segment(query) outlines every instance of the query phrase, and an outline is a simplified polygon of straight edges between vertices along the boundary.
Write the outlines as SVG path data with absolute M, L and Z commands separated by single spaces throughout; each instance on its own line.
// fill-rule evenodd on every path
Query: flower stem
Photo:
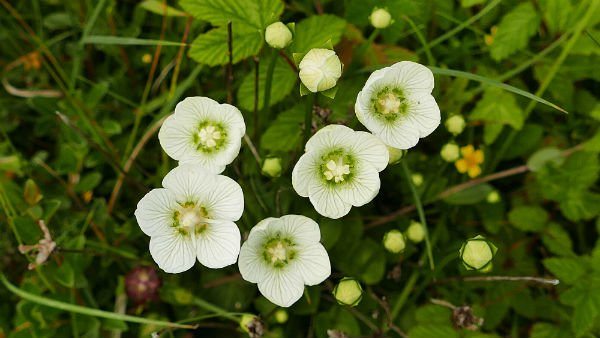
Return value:
M 434 270 L 435 267 L 432 252 L 431 244 L 427 225 L 422 203 L 420 199 L 419 195 L 413 183 L 411 178 L 412 174 L 405 161 L 400 161 L 407 181 L 410 188 L 412 192 L 416 207 L 419 215 L 420 221 L 423 227 L 425 233 L 425 237 L 426 249 L 429 262 L 430 269 Z
M 219 307 L 200 298 L 195 297 L 193 301 L 194 304 L 221 317 L 231 320 L 235 322 L 239 322 L 240 321 L 237 315 L 231 313 Z
M 307 98 L 307 106 L 305 114 L 304 133 L 304 138 L 303 143 L 306 144 L 311 135 L 312 127 L 313 106 L 317 104 L 317 94 L 309 94 Z M 310 95 L 314 96 L 314 105 L 313 103 L 310 99 Z
M 69 312 L 95 317 L 118 320 L 142 324 L 148 324 L 167 327 L 177 328 L 194 329 L 196 325 L 188 325 L 175 323 L 166 321 L 156 320 L 140 317 L 106 311 L 68 303 L 48 298 L 30 293 L 19 288 L 9 282 L 4 274 L 0 272 L 0 282 L 11 292 L 19 297 L 37 304 Z

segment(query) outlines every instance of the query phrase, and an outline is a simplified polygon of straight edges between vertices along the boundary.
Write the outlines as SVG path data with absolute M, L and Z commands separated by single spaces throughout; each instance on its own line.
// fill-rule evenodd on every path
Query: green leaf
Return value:
M 541 0 L 539 3 L 544 19 L 550 33 L 555 34 L 559 33 L 564 32 L 569 28 L 569 22 L 570 16 L 573 10 L 573 7 L 570 0 Z
M 565 197 L 559 202 L 559 206 L 564 216 L 568 219 L 572 221 L 588 220 L 593 218 L 600 213 L 600 194 L 587 191 L 569 191 Z
M 547 166 L 538 171 L 536 178 L 538 182 L 541 193 L 545 198 L 557 201 L 563 201 L 565 197 L 571 194 L 575 196 L 579 193 L 587 189 L 596 182 L 600 168 L 600 164 L 597 154 L 589 152 L 576 152 L 567 158 L 561 167 Z
M 211 66 L 223 65 L 229 63 L 228 50 L 228 34 L 227 27 L 220 27 L 211 30 L 197 37 L 192 44 L 189 53 L 190 57 L 199 63 Z M 259 52 L 263 44 L 263 40 L 261 32 L 244 25 L 239 24 L 234 26 L 232 30 L 232 42 L 233 63 L 236 63 L 250 56 L 255 55 Z
M 573 284 L 586 273 L 586 269 L 584 265 L 580 262 L 580 259 L 567 257 L 559 258 L 554 257 L 554 258 L 543 259 L 544 266 L 554 275 L 559 279 L 561 283 L 569 284 Z
M 163 40 L 147 39 L 126 37 L 112 36 L 88 36 L 83 39 L 83 44 L 96 44 L 119 45 L 130 45 L 151 46 L 155 46 L 159 45 L 166 46 L 185 46 L 185 44 L 180 42 L 167 41 Z
M 510 211 L 508 215 L 509 220 L 512 225 L 516 228 L 522 231 L 528 231 L 537 232 L 543 229 L 547 222 L 549 218 L 548 214 L 543 208 L 536 206 L 518 206 Z
M 596 152 L 596 153 L 600 152 L 600 130 L 598 130 L 594 135 L 594 136 L 584 143 L 584 149 L 587 151 L 592 152 Z
M 234 31 L 239 24 L 249 26 L 262 35 L 264 29 L 271 23 L 278 20 L 284 8 L 283 3 L 279 0 L 254 0 L 250 1 L 244 0 L 182 0 L 180 4 L 186 12 L 199 19 L 210 22 L 213 26 L 223 26 L 232 21 Z
M 460 337 L 457 331 L 456 331 L 449 325 L 442 325 L 436 324 L 432 325 L 427 323 L 426 325 L 422 325 L 416 326 L 411 329 L 408 334 L 410 338 L 438 338 L 442 337 L 447 338 L 458 338 Z
M 296 74 L 291 68 L 283 59 L 276 56 L 277 60 L 274 69 L 269 104 L 271 106 L 281 101 L 292 91 L 295 86 L 297 78 Z M 254 83 L 255 77 L 253 71 L 243 78 L 243 80 L 237 93 L 239 106 L 244 109 L 252 112 L 254 108 Z M 272 61 L 266 59 L 260 62 L 259 67 L 259 99 L 258 110 L 262 110 L 264 103 L 264 96 L 268 65 Z
M 524 119 L 522 110 L 516 102 L 514 96 L 498 88 L 490 88 L 486 89 L 482 98 L 477 104 L 473 110 L 473 112 L 470 116 L 470 120 L 478 120 L 483 121 L 487 124 L 507 124 L 518 130 L 523 127 Z
M 490 53 L 493 59 L 497 61 L 501 61 L 519 50 L 524 49 L 527 45 L 529 40 L 536 32 L 540 23 L 540 18 L 536 10 L 531 2 L 524 2 L 514 8 L 502 18 L 493 41 L 490 47 Z
M 465 205 L 474 204 L 482 201 L 486 198 L 488 194 L 494 190 L 492 186 L 488 184 L 479 184 L 448 196 L 443 199 L 446 203 L 450 204 L 461 205 Z
M 167 5 L 163 1 L 157 0 L 145 0 L 139 4 L 140 7 L 150 12 L 160 15 L 165 15 L 169 17 L 185 17 L 186 15 L 185 13 L 179 10 Z
M 262 136 L 260 144 L 262 149 L 265 149 L 274 152 L 286 152 L 295 149 L 298 145 L 302 136 L 302 126 L 304 119 L 304 113 L 305 105 L 300 104 L 278 115 L 274 122 L 271 124 Z
M 336 45 L 340 40 L 346 27 L 346 22 L 342 19 L 333 15 L 321 15 L 319 16 L 312 16 L 299 22 L 296 26 L 296 31 L 293 42 L 290 48 L 296 53 L 305 53 L 314 48 L 322 48 L 329 40 L 332 45 Z
M 559 338 L 568 337 L 570 334 L 570 330 L 562 326 L 560 327 L 547 323 L 536 323 L 532 328 L 530 333 L 529 338 Z
M 570 237 L 568 233 L 558 224 L 554 223 L 550 223 L 543 233 L 541 239 L 547 249 L 554 254 L 561 256 L 573 256 L 574 254 L 572 250 L 572 242 Z
M 527 166 L 531 171 L 535 172 L 539 170 L 543 167 L 550 163 L 557 165 L 561 165 L 565 160 L 560 149 L 553 147 L 547 147 L 541 149 L 537 151 L 529 158 L 527 162 Z

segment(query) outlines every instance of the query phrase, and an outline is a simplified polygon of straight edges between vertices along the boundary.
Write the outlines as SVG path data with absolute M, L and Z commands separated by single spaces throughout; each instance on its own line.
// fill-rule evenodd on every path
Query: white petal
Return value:
M 149 250 L 153 259 L 161 269 L 168 273 L 180 273 L 188 270 L 195 264 L 196 252 L 192 238 L 190 235 L 185 236 L 178 233 L 175 229 L 169 233 L 150 237 Z
M 310 243 L 310 244 L 319 242 L 320 238 L 320 230 L 318 224 L 313 220 L 305 216 L 299 215 L 286 215 L 278 219 L 282 222 L 271 222 L 268 227 L 269 231 L 279 230 L 293 238 L 294 242 L 306 244 Z
M 341 199 L 345 202 L 353 205 L 354 206 L 361 206 L 366 204 L 373 200 L 374 197 L 378 194 L 380 187 L 380 180 L 378 171 L 368 163 L 360 163 L 354 167 L 354 175 L 351 180 L 344 184 L 343 184 L 336 190 Z
M 176 160 L 182 160 L 192 158 L 198 156 L 193 141 L 193 134 L 195 131 L 198 121 L 191 117 L 184 116 L 183 118 L 177 117 L 173 114 L 166 119 L 160 129 L 158 135 L 159 141 L 161 146 L 170 157 Z
M 391 84 L 403 89 L 408 95 L 422 95 L 431 93 L 434 87 L 434 77 L 432 72 L 426 67 L 418 63 L 407 61 L 402 61 L 390 66 L 384 77 L 381 80 L 382 83 Z
M 201 97 L 197 96 L 195 97 L 187 97 L 182 101 L 177 104 L 175 110 L 175 114 L 178 118 L 182 118 L 186 116 L 194 117 L 195 120 L 199 121 L 207 118 L 211 112 L 218 109 L 219 103 L 214 100 L 207 97 Z
M 306 153 L 302 155 L 294 167 L 292 173 L 292 184 L 294 189 L 300 196 L 304 197 L 308 197 L 308 187 L 311 182 L 317 179 L 318 172 L 319 168 L 318 158 L 317 154 L 313 153 Z
M 323 72 L 319 68 L 313 67 L 305 67 L 299 70 L 299 77 L 301 81 L 307 88 L 310 92 L 315 93 L 318 91 L 318 87 L 319 83 L 323 80 L 324 76 Z
M 242 244 L 239 256 L 238 266 L 243 279 L 252 283 L 258 283 L 265 279 L 269 270 L 272 269 L 265 261 L 263 255 L 263 245 L 267 235 L 263 228 L 262 228 L 257 225 L 252 229 L 247 241 Z M 262 223 L 266 225 L 268 223 Z
M 221 104 L 220 107 L 217 118 L 217 120 L 222 122 L 226 126 L 228 127 L 228 131 L 233 135 L 237 135 L 239 139 L 246 133 L 246 128 L 243 116 L 239 109 L 234 106 L 227 104 Z
M 322 150 L 346 145 L 351 142 L 354 132 L 352 129 L 342 125 L 328 125 L 320 130 L 307 141 L 305 148 L 306 152 L 322 151 Z
M 292 305 L 301 298 L 304 290 L 304 285 L 302 276 L 293 269 L 275 269 L 269 270 L 266 276 L 262 281 L 258 283 L 259 292 L 270 301 L 275 304 L 282 307 L 288 307 Z
M 208 154 L 200 152 L 196 152 L 193 156 L 188 157 L 179 161 L 180 164 L 197 164 L 207 171 L 214 174 L 219 174 L 223 172 L 226 165 L 230 164 L 239 154 L 241 146 L 241 137 L 232 137 L 228 136 L 224 143 L 218 151 Z
M 333 219 L 337 219 L 346 215 L 351 209 L 352 205 L 342 200 L 335 189 L 330 187 L 322 182 L 317 181 L 310 183 L 309 190 L 309 198 L 315 209 L 319 214 Z
M 415 99 L 411 99 L 408 111 L 408 119 L 410 119 L 418 129 L 421 138 L 428 136 L 439 126 L 441 118 L 440 114 L 440 110 L 433 96 L 431 95 L 426 95 Z
M 162 185 L 173 193 L 176 197 L 178 202 L 186 202 L 190 201 L 197 202 L 201 196 L 205 196 L 214 189 L 213 185 L 217 176 L 207 171 L 197 164 L 183 164 L 171 170 L 163 179 Z
M 200 202 L 207 210 L 209 218 L 213 219 L 235 221 L 239 220 L 244 210 L 244 198 L 242 190 L 239 184 L 227 176 L 217 175 L 212 178 L 213 180 L 212 185 L 206 190 L 206 195 L 202 196 Z
M 381 124 L 382 127 L 379 132 L 372 132 L 386 144 L 392 147 L 400 149 L 408 149 L 414 147 L 418 142 L 420 133 L 418 128 L 412 120 L 407 118 L 403 121 L 395 124 Z
M 206 230 L 200 234 L 196 236 L 196 251 L 199 262 L 203 265 L 210 268 L 221 268 L 235 263 L 239 254 L 241 237 L 240 232 L 235 223 L 228 221 L 215 221 L 210 222 Z
M 389 159 L 389 152 L 384 144 L 376 137 L 369 133 L 359 131 L 354 133 L 351 149 L 357 154 L 361 161 L 367 161 L 377 169 L 377 171 L 382 171 L 388 165 Z
M 331 275 L 331 267 L 329 257 L 324 247 L 319 243 L 302 246 L 299 250 L 297 260 L 289 267 L 298 271 L 302 277 L 305 285 L 315 285 L 321 283 Z
M 141 229 L 146 235 L 151 236 L 169 232 L 173 221 L 173 216 L 174 212 L 178 206 L 174 195 L 166 189 L 153 189 L 138 202 L 137 207 L 134 214 Z

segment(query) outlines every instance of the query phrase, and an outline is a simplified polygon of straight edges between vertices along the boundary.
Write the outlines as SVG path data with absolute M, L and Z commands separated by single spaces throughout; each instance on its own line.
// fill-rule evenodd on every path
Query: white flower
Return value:
M 221 104 L 207 97 L 189 97 L 177 104 L 174 113 L 165 120 L 159 132 L 159 140 L 162 147 L 168 155 L 181 163 L 194 163 L 211 172 L 217 174 L 222 172 L 227 164 L 231 163 L 238 156 L 241 145 L 241 139 L 245 133 L 245 124 L 241 112 L 234 106 L 227 104 Z
M 314 93 L 327 90 L 333 88 L 336 84 L 341 75 L 342 69 L 342 65 L 336 53 L 332 50 L 315 48 L 310 50 L 303 58 L 299 64 L 299 75 L 300 79 L 310 92 Z
M 292 33 L 286 25 L 281 22 L 276 22 L 271 24 L 266 28 L 265 33 L 265 40 L 269 46 L 277 49 L 281 49 L 287 47 L 291 42 L 293 38 Z
M 380 184 L 379 173 L 388 165 L 389 153 L 386 146 L 374 136 L 366 132 L 356 131 L 341 125 L 329 125 L 319 131 L 309 139 L 305 147 L 305 154 L 300 157 L 292 172 L 292 183 L 295 190 L 301 197 L 308 197 L 318 213 L 329 218 L 337 219 L 349 213 L 352 206 L 361 206 L 371 201 L 379 193 Z
M 213 174 L 202 169 L 197 165 L 183 164 L 170 171 L 164 178 L 162 184 L 164 188 L 154 189 L 144 196 L 138 203 L 135 215 L 141 230 L 150 237 L 150 254 L 161 269 L 169 273 L 178 273 L 188 270 L 194 265 L 196 258 L 203 265 L 210 268 L 221 268 L 235 263 L 239 252 L 241 236 L 235 223 L 242 215 L 244 204 L 243 194 L 240 186 L 230 178 L 220 175 Z
M 383 29 L 388 27 L 393 21 L 391 15 L 386 9 L 380 8 L 375 8 L 369 17 L 371 23 L 373 27 L 380 29 Z
M 316 285 L 325 280 L 332 273 L 328 254 L 320 242 L 320 232 L 318 224 L 311 219 L 301 215 L 287 215 L 280 218 L 266 218 L 253 227 L 246 242 L 242 246 L 238 263 L 241 276 L 247 281 L 258 284 L 259 291 L 271 302 L 282 307 L 288 307 L 301 298 L 304 290 L 304 285 Z
M 365 85 L 358 95 L 355 107 L 356 114 L 359 120 L 365 127 L 389 146 L 401 149 L 408 149 L 416 145 L 419 139 L 427 136 L 433 132 L 440 123 L 440 110 L 434 98 L 431 94 L 434 86 L 434 80 L 432 72 L 425 66 L 409 61 L 403 61 L 376 71 L 371 74 Z

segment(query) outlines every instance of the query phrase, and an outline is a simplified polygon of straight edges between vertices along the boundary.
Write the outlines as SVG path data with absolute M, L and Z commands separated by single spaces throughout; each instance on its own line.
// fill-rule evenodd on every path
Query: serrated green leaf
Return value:
M 279 114 L 275 120 L 267 129 L 261 138 L 261 148 L 274 152 L 284 152 L 292 150 L 296 148 L 301 140 L 302 132 L 302 125 L 304 121 L 304 113 L 305 105 L 299 104 L 290 109 Z
M 494 190 L 492 186 L 488 184 L 481 184 L 466 189 L 453 194 L 448 196 L 443 199 L 447 204 L 463 205 L 474 204 L 482 201 L 486 198 L 488 194 Z
M 273 72 L 273 76 L 269 104 L 271 106 L 281 101 L 292 91 L 295 86 L 297 78 L 296 74 L 286 62 L 281 58 L 277 57 L 276 63 Z M 238 98 L 239 106 L 244 109 L 250 111 L 254 110 L 254 81 L 255 79 L 254 72 L 250 72 L 243 80 L 238 91 Z M 259 65 L 259 97 L 258 110 L 262 110 L 264 103 L 264 96 L 268 65 L 272 60 L 263 60 Z
M 449 325 L 442 325 L 436 324 L 434 325 L 428 324 L 413 327 L 409 332 L 409 337 L 414 338 L 438 338 L 442 337 L 447 338 L 456 338 L 460 337 L 457 331 L 456 331 Z
M 550 33 L 555 34 L 566 31 L 569 26 L 570 16 L 573 10 L 573 7 L 570 0 L 541 0 L 539 3 L 544 19 Z
M 560 149 L 553 147 L 546 147 L 548 148 L 543 148 L 537 151 L 529 158 L 527 162 L 527 166 L 531 171 L 535 172 L 537 171 L 549 163 L 556 165 L 560 165 L 564 162 L 564 158 Z
M 138 5 L 146 10 L 155 14 L 168 16 L 173 17 L 185 17 L 186 15 L 185 13 L 177 9 L 167 5 L 163 1 L 155 0 L 144 0 Z
M 570 284 L 574 283 L 586 273 L 586 267 L 582 264 L 578 258 L 573 258 L 569 257 L 557 258 L 555 257 L 553 258 L 544 259 L 543 262 L 544 266 L 554 275 L 559 279 L 561 283 Z
M 531 2 L 524 2 L 515 7 L 507 14 L 503 17 L 497 29 L 497 32 L 490 47 L 490 53 L 493 59 L 500 61 L 511 55 L 517 51 L 525 48 L 529 40 L 536 32 L 540 23 L 540 19 L 539 15 Z
M 569 191 L 567 195 L 564 196 L 564 199 L 559 202 L 559 206 L 564 216 L 568 219 L 572 221 L 588 220 L 594 217 L 600 213 L 600 194 L 587 191 Z
M 524 119 L 522 110 L 517 104 L 514 96 L 498 88 L 487 88 L 482 98 L 475 107 L 469 118 L 476 121 L 483 121 L 487 124 L 507 124 L 518 130 L 523 127 Z
M 572 194 L 577 194 L 588 189 L 593 184 L 597 181 L 600 165 L 597 154 L 589 152 L 577 152 L 567 158 L 563 164 L 559 167 L 547 166 L 538 171 L 536 178 L 540 187 L 540 191 L 545 198 L 551 199 L 559 202 L 564 200 L 565 196 Z
M 192 44 L 189 53 L 190 57 L 199 63 L 205 64 L 209 66 L 223 65 L 229 63 L 228 50 L 228 32 L 226 27 L 220 27 L 209 31 L 197 37 Z M 250 56 L 255 55 L 259 52 L 263 44 L 262 34 L 260 32 L 242 24 L 237 24 L 232 29 L 232 41 L 233 63 L 236 63 Z
M 186 12 L 199 19 L 207 21 L 216 26 L 222 26 L 231 21 L 234 27 L 238 24 L 242 24 L 250 27 L 257 31 L 262 35 L 262 31 L 271 23 L 277 20 L 283 11 L 283 3 L 279 0 L 254 0 L 250 1 L 244 0 L 182 0 L 180 3 Z
M 518 229 L 524 231 L 530 231 L 537 232 L 543 229 L 547 222 L 549 217 L 547 212 L 543 208 L 536 206 L 518 206 L 509 212 L 508 216 L 510 223 Z
M 561 256 L 573 256 L 574 254 L 572 250 L 572 243 L 571 239 L 569 235 L 559 224 L 555 223 L 551 223 L 545 230 L 542 234 L 542 241 L 547 249 L 554 254 Z
M 329 40 L 332 45 L 336 45 L 340 40 L 344 32 L 347 23 L 342 19 L 333 15 L 321 15 L 319 16 L 313 16 L 299 22 L 296 26 L 296 32 L 293 43 L 290 47 L 295 53 L 305 53 L 314 48 L 322 48 Z
M 530 333 L 529 338 L 560 338 L 567 337 L 570 333 L 570 329 L 563 327 L 559 327 L 555 325 L 547 323 L 536 323 L 532 328 Z

